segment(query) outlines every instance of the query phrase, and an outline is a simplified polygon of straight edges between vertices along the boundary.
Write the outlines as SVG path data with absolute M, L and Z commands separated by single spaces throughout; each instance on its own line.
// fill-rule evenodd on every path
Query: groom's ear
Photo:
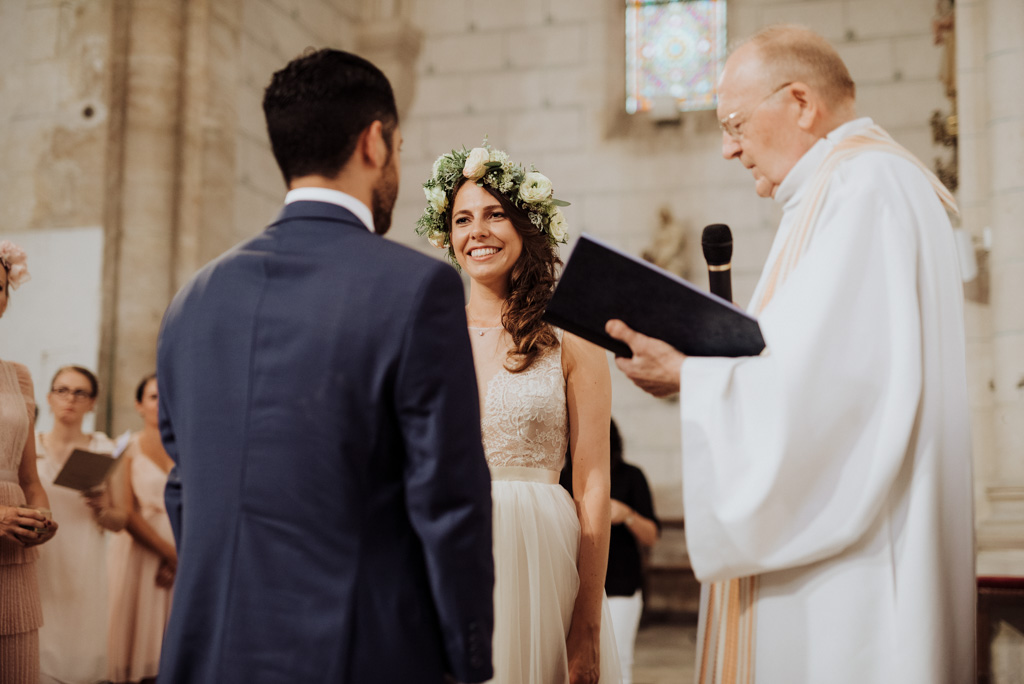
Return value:
M 372 169 L 381 169 L 386 165 L 389 155 L 389 147 L 383 135 L 383 126 L 381 121 L 375 120 L 360 134 L 354 154 L 358 159 L 360 163 Z

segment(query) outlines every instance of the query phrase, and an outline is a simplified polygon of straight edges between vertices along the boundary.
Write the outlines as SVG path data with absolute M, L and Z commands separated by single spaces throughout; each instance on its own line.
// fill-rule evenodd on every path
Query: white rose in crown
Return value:
M 553 212 L 549 215 L 549 235 L 557 242 L 562 242 L 566 240 L 568 234 L 567 223 L 561 211 L 556 207 Z
M 436 186 L 431 187 L 424 187 L 424 193 L 429 204 L 434 211 L 438 214 L 443 213 L 447 206 L 447 196 L 443 188 Z
M 436 248 L 444 248 L 447 243 L 447 236 L 445 232 L 441 231 L 434 231 L 428 235 L 428 242 Z
M 535 203 L 544 201 L 552 196 L 553 190 L 551 181 L 545 176 L 538 172 L 527 172 L 519 190 L 519 197 L 524 201 L 530 203 Z
M 478 180 L 484 176 L 488 169 L 486 165 L 490 160 L 490 153 L 487 149 L 480 147 L 471 149 L 463 168 L 463 174 L 467 179 L 474 180 Z

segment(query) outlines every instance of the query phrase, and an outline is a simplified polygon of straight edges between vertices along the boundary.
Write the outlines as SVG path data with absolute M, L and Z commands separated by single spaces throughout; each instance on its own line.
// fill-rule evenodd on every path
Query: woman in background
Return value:
M 622 684 L 631 684 L 632 677 L 634 646 L 643 607 L 642 587 L 643 577 L 641 547 L 651 547 L 656 541 L 660 532 L 660 523 L 655 515 L 648 483 L 641 469 L 624 461 L 622 441 L 615 420 L 610 420 L 611 524 L 612 522 L 608 564 L 605 585 L 622 672 Z M 572 463 L 568 460 L 559 481 L 572 493 Z
M 0 684 L 37 684 L 39 680 L 39 651 L 38 632 L 42 619 L 35 564 L 38 552 L 32 547 L 52 539 L 58 525 L 47 517 L 43 511 L 49 512 L 49 501 L 36 472 L 35 442 L 31 438 L 35 412 L 35 404 L 31 378 L 26 368 L 21 364 L 0 360 Z M 0 246 L 0 318 L 6 310 L 11 288 L 16 288 L 29 278 L 25 253 L 10 241 L 1 241 Z
M 177 557 L 171 528 L 164 502 L 164 488 L 173 463 L 163 448 L 158 429 L 158 385 L 155 374 L 143 378 L 136 391 L 136 408 L 143 420 L 144 429 L 134 434 L 119 469 L 130 500 L 126 529 L 111 540 L 109 551 L 110 601 L 110 624 L 108 656 L 108 677 L 114 683 L 155 681 L 158 671 L 161 642 L 170 608 Z
M 85 493 L 52 484 L 73 451 L 79 449 L 108 454 L 114 450 L 114 443 L 102 432 L 85 433 L 82 429 L 84 417 L 94 409 L 99 383 L 92 371 L 80 366 L 64 366 L 54 374 L 47 400 L 54 417 L 53 427 L 48 433 L 36 432 L 37 468 L 55 517 L 63 522 L 62 536 L 40 552 L 38 571 L 44 622 L 39 634 L 41 683 L 88 684 L 106 679 L 108 616 L 106 550 L 106 530 L 118 531 L 124 528 L 127 517 L 127 495 L 107 485 Z M 115 482 L 122 483 L 115 473 Z

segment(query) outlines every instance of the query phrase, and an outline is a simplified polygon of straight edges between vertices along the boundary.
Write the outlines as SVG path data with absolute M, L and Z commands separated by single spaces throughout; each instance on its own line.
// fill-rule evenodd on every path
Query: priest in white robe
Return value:
M 635 357 L 616 362 L 639 386 L 658 396 L 681 392 L 684 506 L 691 564 L 703 587 L 698 643 L 697 682 L 939 684 L 973 682 L 975 593 L 972 487 L 961 282 L 947 209 L 956 211 L 951 196 L 925 167 L 868 118 L 855 118 L 853 82 L 836 52 L 816 34 L 794 27 L 771 27 L 733 52 L 720 79 L 718 112 L 723 128 L 723 156 L 741 161 L 753 174 L 757 193 L 780 203 L 784 215 L 749 309 L 758 316 L 767 347 L 761 356 L 735 359 L 685 357 L 664 343 L 636 333 L 617 320 L 609 323 L 607 332 L 631 345 Z

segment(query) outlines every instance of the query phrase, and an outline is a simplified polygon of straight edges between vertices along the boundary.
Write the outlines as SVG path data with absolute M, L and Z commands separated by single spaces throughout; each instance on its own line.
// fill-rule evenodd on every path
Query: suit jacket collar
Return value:
M 325 202 L 303 200 L 290 203 L 283 206 L 278 216 L 269 226 L 272 227 L 295 220 L 308 220 L 331 221 L 347 224 L 353 227 L 357 227 L 361 230 L 367 230 L 365 224 L 349 210 L 338 205 Z

